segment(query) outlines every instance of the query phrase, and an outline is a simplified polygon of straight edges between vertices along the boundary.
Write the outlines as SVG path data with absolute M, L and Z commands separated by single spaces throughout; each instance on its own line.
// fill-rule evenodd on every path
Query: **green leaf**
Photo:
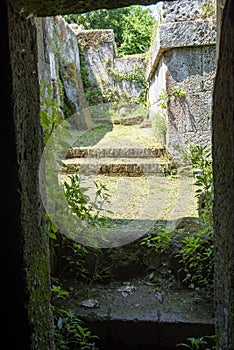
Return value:
M 48 236 L 52 239 L 56 240 L 57 238 L 56 234 L 50 231 L 48 231 Z

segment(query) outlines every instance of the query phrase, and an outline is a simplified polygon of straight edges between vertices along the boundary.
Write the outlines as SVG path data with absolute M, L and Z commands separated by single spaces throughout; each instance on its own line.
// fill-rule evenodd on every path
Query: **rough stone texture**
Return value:
M 105 30 L 84 30 L 80 31 L 74 30 L 76 32 L 77 38 L 81 45 L 84 51 L 84 57 L 86 62 L 86 66 L 88 70 L 89 78 L 90 82 L 94 84 L 99 83 L 103 85 L 108 84 L 109 79 L 109 75 L 108 68 L 113 68 L 113 60 L 115 47 L 114 46 L 114 32 L 110 28 Z
M 183 49 L 176 49 L 167 52 L 164 58 L 164 62 L 167 67 L 166 79 L 167 81 L 167 92 L 170 97 L 167 104 L 167 122 L 168 126 L 167 131 L 167 145 L 169 151 L 174 152 L 180 146 L 192 141 L 204 146 L 211 143 L 211 118 L 212 98 L 214 73 L 215 51 L 213 46 L 200 47 Z M 186 94 L 184 98 L 173 96 L 173 86 L 181 88 Z
M 168 161 L 164 161 L 151 158 L 108 158 L 79 158 L 67 159 L 62 162 L 67 166 L 62 168 L 62 173 L 69 174 L 74 173 L 75 169 L 79 169 L 79 172 L 89 174 L 89 173 L 100 174 L 104 174 L 110 176 L 132 176 L 132 177 L 145 175 L 150 174 L 159 176 L 163 176 L 163 171 L 162 166 L 168 167 Z
M 87 130 L 92 129 L 94 125 L 88 106 L 82 82 L 81 74 L 77 69 L 75 62 L 74 62 L 60 68 L 60 73 L 67 99 L 67 104 L 69 105 L 71 112 L 73 116 L 72 117 L 75 122 L 75 126 L 80 130 Z
M 170 153 L 175 155 L 181 148 L 185 150 L 187 142 L 194 142 L 204 145 L 211 143 L 211 108 L 212 100 L 213 82 L 215 71 L 215 40 L 216 36 L 215 19 L 211 18 L 207 19 L 201 19 L 201 9 L 202 1 L 194 1 L 189 14 L 185 9 L 191 4 L 185 4 L 185 1 L 176 1 L 172 4 L 166 3 L 159 8 L 163 23 L 158 26 L 156 36 L 150 53 L 150 57 L 146 75 L 150 84 L 148 94 L 150 104 L 149 117 L 153 119 L 155 115 L 163 115 L 165 119 L 167 126 L 166 144 Z M 160 95 L 164 90 L 168 96 L 164 102 L 166 108 L 162 109 L 160 105 Z M 173 88 L 179 89 L 186 95 L 182 98 L 174 95 Z M 184 11 L 181 10 L 184 5 Z
M 52 16 L 60 14 L 82 13 L 103 8 L 110 9 L 124 7 L 137 4 L 142 5 L 147 5 L 154 4 L 158 2 L 158 0 L 115 0 L 111 1 L 107 0 L 98 0 L 94 2 L 90 0 L 69 0 L 65 1 L 57 0 L 34 0 L 33 2 L 30 0 L 10 0 L 11 4 L 13 5 L 16 10 L 22 13 L 26 16 L 30 16 L 35 15 L 41 17 L 48 16 Z M 167 0 L 170 1 L 175 1 L 173 0 Z
M 18 212 L 11 212 L 9 207 L 5 206 L 11 215 L 10 221 L 16 224 L 15 231 L 11 238 L 12 247 L 21 243 L 20 251 L 16 252 L 19 259 L 16 271 L 20 269 L 19 276 L 25 280 L 25 286 L 20 285 L 15 288 L 14 293 L 18 293 L 21 298 L 20 303 L 27 311 L 27 322 L 22 318 L 9 310 L 7 315 L 12 323 L 8 337 L 10 343 L 12 339 L 12 330 L 17 333 L 22 326 L 21 321 L 28 329 L 29 337 L 22 342 L 23 334 L 16 339 L 17 345 L 12 347 L 20 349 L 28 348 L 45 350 L 53 349 L 52 329 L 53 325 L 50 309 L 50 297 L 49 254 L 48 237 L 44 225 L 44 212 L 40 198 L 38 176 L 38 168 L 42 151 L 42 135 L 39 116 L 39 87 L 38 80 L 36 27 L 33 19 L 26 19 L 16 14 L 9 9 L 9 38 L 10 60 L 12 79 L 11 93 L 8 97 L 11 101 L 13 114 L 11 114 L 8 122 L 11 129 L 11 139 L 7 138 L 5 146 L 8 150 L 8 143 L 15 142 L 15 149 L 10 145 L 11 153 L 15 151 L 15 157 L 12 169 L 5 168 L 6 175 L 13 180 L 16 173 L 17 183 L 12 182 L 4 184 L 9 191 L 11 187 L 18 193 L 14 197 L 9 193 L 11 201 L 17 200 Z M 10 254 L 11 246 L 5 251 Z M 11 233 L 5 231 L 6 236 Z M 10 306 L 11 300 L 6 304 Z
M 200 19 L 205 16 L 203 15 L 204 9 L 203 11 L 204 6 L 208 4 L 209 3 L 205 0 L 181 0 L 178 2 L 174 1 L 174 2 L 167 1 L 163 2 L 162 7 L 163 11 L 162 16 L 164 24 L 165 23 L 173 22 L 177 22 L 192 21 Z M 213 0 L 213 4 L 215 5 L 216 1 L 217 0 Z
M 3 88 L 1 110 L 2 116 L 1 123 L 1 141 L 5 140 L 2 146 L 4 169 L 1 173 L 2 197 L 5 203 L 1 211 L 1 225 L 4 230 L 2 247 L 4 262 L 1 266 L 3 271 L 1 276 L 4 283 L 2 290 L 5 294 L 2 305 L 7 311 L 3 324 L 4 330 L 3 334 L 11 345 L 16 344 L 15 348 L 24 350 L 29 347 L 30 336 L 24 333 L 26 328 L 30 332 L 24 306 L 27 299 L 29 290 L 24 284 L 25 266 L 21 256 L 26 255 L 28 245 L 24 245 L 25 240 L 23 227 L 28 227 L 28 236 L 32 237 L 32 245 L 35 253 L 35 246 L 41 247 L 44 241 L 44 234 L 38 221 L 41 207 L 36 199 L 38 192 L 37 174 L 35 172 L 35 165 L 38 161 L 38 148 L 41 142 L 38 138 L 39 122 L 36 114 L 39 109 L 38 88 L 33 73 L 36 68 L 36 57 L 35 52 L 31 53 L 35 48 L 30 38 L 35 34 L 33 23 L 13 14 L 9 13 L 11 25 L 8 29 L 6 2 L 2 0 L 0 4 L 1 28 L 1 44 L 0 66 L 1 72 L 8 74 L 7 79 L 3 79 L 2 84 Z M 213 121 L 215 206 L 214 205 L 216 248 L 216 323 L 220 338 L 219 350 L 232 350 L 234 346 L 234 326 L 233 317 L 234 313 L 233 272 L 233 229 L 234 225 L 233 218 L 233 168 L 233 140 L 234 130 L 233 115 L 234 111 L 233 62 L 234 54 L 233 50 L 234 26 L 233 22 L 234 10 L 233 0 L 218 0 L 219 16 L 219 27 L 222 22 L 218 69 L 215 87 Z M 13 7 L 29 15 L 33 13 L 46 16 L 61 13 L 80 12 L 97 8 L 125 6 L 134 3 L 145 3 L 145 1 L 98 1 L 92 4 L 88 1 L 49 1 L 10 0 Z M 40 315 L 40 322 L 47 322 L 46 329 L 50 328 L 51 323 L 46 311 L 48 304 L 47 298 L 48 286 L 40 294 L 42 298 L 39 304 L 35 304 L 35 309 Z M 31 281 L 34 285 L 43 287 L 39 280 L 41 274 L 40 263 L 47 254 L 47 243 L 44 251 L 37 249 L 38 255 L 35 254 L 35 264 L 37 268 L 31 276 Z M 41 339 L 42 343 L 34 348 L 41 349 L 53 349 L 50 336 L 34 323 L 35 319 L 31 319 L 35 334 Z M 26 59 L 23 59 L 22 45 L 28 42 Z M 20 158 L 20 151 L 22 159 L 20 170 L 16 160 Z M 22 188 L 28 201 L 23 201 L 22 194 Z M 14 40 L 9 44 L 9 32 Z M 27 171 L 27 177 L 22 176 L 23 170 Z M 225 5 L 223 15 L 221 5 Z M 27 134 L 24 128 L 27 122 Z M 10 63 L 10 56 L 15 58 Z M 32 205 L 28 208 L 29 199 Z M 156 3 L 154 0 L 146 3 Z M 17 124 L 12 118 L 17 118 Z M 21 214 L 21 204 L 24 208 Z M 31 265 L 30 258 L 27 266 Z M 27 219 L 31 216 L 30 223 Z M 23 137 L 20 136 L 23 130 Z M 27 221 L 22 220 L 23 216 Z
M 216 253 L 215 258 L 215 270 L 216 320 L 217 332 L 220 338 L 217 350 L 230 350 L 234 348 L 234 248 L 234 161 L 234 99 L 234 2 L 231 0 L 227 0 L 223 13 L 223 20 L 220 34 L 219 51 L 219 58 L 217 66 L 217 73 L 215 81 L 214 94 L 213 119 L 213 154 L 214 162 L 213 166 L 214 176 L 214 228 Z
M 148 80 L 152 78 L 152 75 L 160 60 L 163 54 L 163 52 L 169 49 L 181 47 L 185 47 L 209 45 L 215 44 L 216 33 L 215 28 L 215 21 L 200 20 L 202 21 L 186 22 L 181 22 L 162 24 L 158 27 L 157 34 L 151 49 L 150 54 L 149 63 L 147 69 L 147 74 Z
M 150 103 L 149 112 L 149 117 L 152 121 L 154 119 L 153 118 L 156 113 L 161 111 L 161 109 L 158 103 L 161 94 L 163 90 L 166 90 L 166 76 L 167 68 L 165 64 L 163 58 L 159 63 L 156 72 L 152 76 L 152 80 L 150 81 L 148 93 L 148 99 Z
M 195 46 L 207 45 L 214 44 L 216 35 L 215 26 L 215 21 L 201 20 L 200 21 L 182 22 L 163 24 L 159 26 L 160 45 L 162 49 L 166 49 L 172 47 Z
M 206 303 L 193 292 L 180 289 L 173 286 L 170 291 L 162 292 L 160 287 L 157 287 L 158 292 L 155 291 L 155 286 L 146 285 L 144 278 L 117 282 L 112 285 L 96 285 L 94 291 L 90 291 L 90 297 L 98 300 L 100 307 L 92 309 L 79 306 L 79 302 L 85 297 L 81 295 L 81 288 L 77 288 L 79 294 L 69 302 L 69 308 L 80 318 L 87 322 L 90 328 L 97 333 L 101 341 L 100 348 L 106 350 L 111 348 L 124 350 L 131 349 L 174 349 L 176 345 L 181 342 L 186 342 L 186 337 L 198 337 L 203 334 L 212 335 L 214 330 L 214 321 L 212 315 L 212 306 Z M 119 346 L 114 348 L 115 341 Z M 179 308 L 182 303 L 184 308 Z
M 131 56 L 126 56 L 119 58 L 114 58 L 114 71 L 118 74 L 123 76 L 123 74 L 129 75 L 138 69 L 142 70 L 144 73 L 146 68 L 145 57 L 142 55 L 129 55 Z M 117 90 L 118 96 L 129 99 L 140 97 L 142 93 L 142 84 L 132 80 L 131 79 L 115 79 L 114 83 Z
M 134 75 L 140 75 L 137 70 L 142 70 L 143 74 L 145 70 L 145 60 L 143 55 L 136 55 L 126 56 L 119 58 L 115 57 L 116 45 L 113 30 L 85 30 L 73 29 L 82 47 L 84 58 L 86 68 L 88 72 L 88 87 L 85 91 L 90 93 L 91 104 L 96 104 L 104 102 L 123 100 L 126 101 L 133 100 L 142 94 L 142 83 L 135 78 Z M 99 100 L 96 101 L 95 95 L 99 96 Z
M 55 98 L 60 106 L 63 107 L 64 103 L 64 94 L 72 114 L 88 107 L 84 92 L 82 80 L 80 74 L 80 61 L 78 44 L 76 35 L 70 27 L 61 16 L 54 16 L 56 17 L 36 18 L 38 51 L 38 59 L 39 81 L 45 98 L 48 94 L 44 83 L 51 85 L 53 93 L 51 97 Z M 90 114 L 88 119 L 91 119 Z M 61 114 L 63 114 L 61 107 Z
M 79 147 L 74 147 L 67 152 L 66 159 L 77 158 L 104 158 L 102 157 L 119 158 L 125 157 L 132 158 L 140 158 L 153 157 L 158 158 L 162 157 L 166 158 L 167 154 L 166 150 L 163 148 L 156 148 L 136 147 L 132 148 L 128 147 L 110 148 L 99 148 Z

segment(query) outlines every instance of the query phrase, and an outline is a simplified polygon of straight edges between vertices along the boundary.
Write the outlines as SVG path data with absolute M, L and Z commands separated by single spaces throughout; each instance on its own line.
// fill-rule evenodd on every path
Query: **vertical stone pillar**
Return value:
M 233 0 L 227 0 L 223 12 L 223 16 L 219 23 L 219 47 L 217 67 L 217 73 L 215 81 L 213 105 L 213 156 L 214 160 L 213 164 L 214 180 L 214 225 L 215 247 L 215 308 L 217 332 L 219 339 L 218 350 L 234 350 L 234 4 Z M 223 4 L 221 0 L 218 5 Z
M 24 349 L 37 349 L 44 350 L 53 349 L 52 324 L 52 316 L 50 311 L 49 262 L 48 238 L 43 225 L 44 213 L 40 198 L 38 176 L 38 167 L 42 150 L 42 139 L 39 115 L 40 106 L 39 97 L 39 88 L 37 66 L 37 49 L 36 30 L 33 17 L 27 19 L 14 12 L 10 6 L 3 0 L 0 4 L 0 17 L 1 28 L 0 32 L 1 58 L 0 66 L 1 74 L 1 88 L 2 101 L 0 114 L 1 118 L 0 134 L 1 146 L 1 198 L 2 202 L 0 214 L 1 230 L 1 251 L 3 271 L 1 275 L 3 296 L 2 305 L 6 312 L 2 318 L 4 326 L 3 335 L 7 348 Z

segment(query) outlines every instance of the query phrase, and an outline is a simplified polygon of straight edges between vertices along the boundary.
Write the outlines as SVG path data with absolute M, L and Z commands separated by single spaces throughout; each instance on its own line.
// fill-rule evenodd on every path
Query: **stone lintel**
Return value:
M 199 20 L 195 21 L 175 22 L 161 24 L 158 28 L 157 34 L 151 50 L 151 54 L 148 65 L 147 69 L 146 74 L 147 81 L 151 81 L 163 53 L 167 50 L 176 48 L 211 45 L 215 45 L 216 39 L 216 25 L 215 21 L 211 19 L 212 20 Z
M 125 7 L 132 5 L 148 5 L 155 4 L 161 0 L 111 0 L 113 1 L 105 0 L 95 0 L 97 1 L 89 0 L 26 0 L 10 0 L 14 10 L 21 13 L 28 17 L 35 15 L 35 16 L 42 17 L 68 14 L 75 13 L 83 13 L 100 9 L 111 9 Z M 176 1 L 174 0 L 167 0 L 170 1 Z

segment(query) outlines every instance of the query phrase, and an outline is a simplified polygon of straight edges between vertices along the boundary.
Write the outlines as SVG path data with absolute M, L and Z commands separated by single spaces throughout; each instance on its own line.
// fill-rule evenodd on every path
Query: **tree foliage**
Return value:
M 65 18 L 68 23 L 76 23 L 79 25 L 83 25 L 85 29 L 114 29 L 115 37 L 119 55 L 121 56 L 130 54 L 143 53 L 147 51 L 150 45 L 152 30 L 155 20 L 151 10 L 143 8 L 142 6 L 132 6 L 128 7 L 110 10 L 103 9 L 79 15 L 77 14 L 66 15 Z

